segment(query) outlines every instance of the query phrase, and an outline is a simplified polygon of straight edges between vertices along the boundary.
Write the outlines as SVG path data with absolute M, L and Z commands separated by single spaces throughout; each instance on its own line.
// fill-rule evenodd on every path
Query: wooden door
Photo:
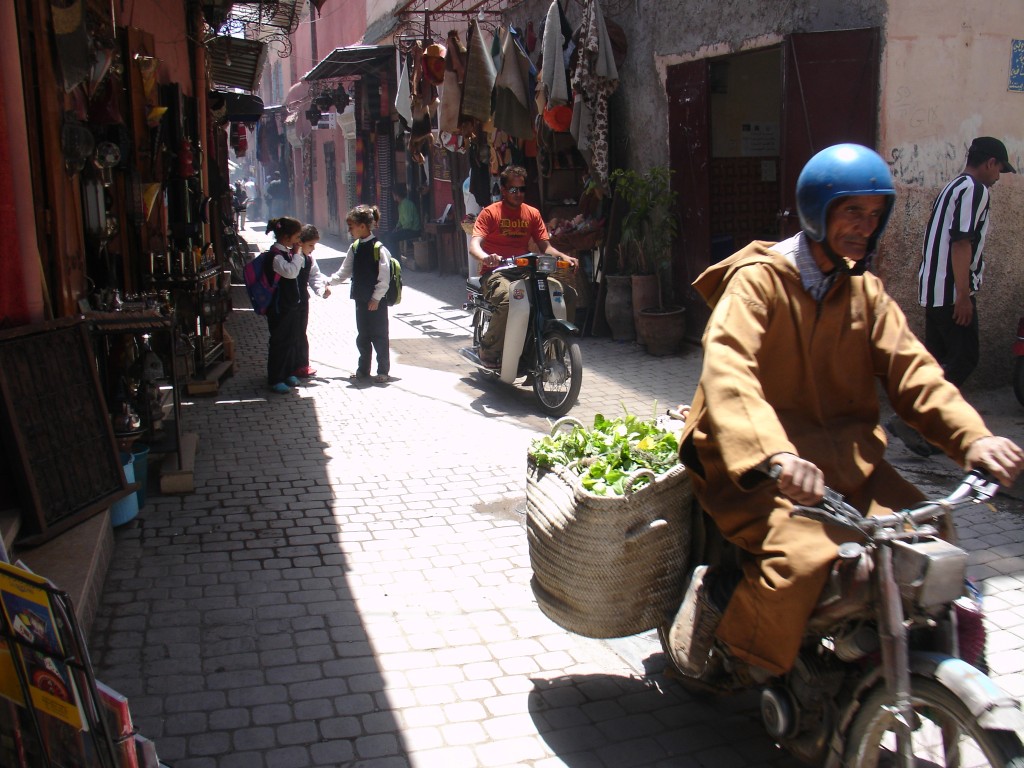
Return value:
M 709 314 L 706 304 L 691 286 L 692 281 L 708 266 L 711 247 L 709 166 L 710 156 L 709 60 L 699 60 L 669 67 L 666 82 L 670 144 L 670 166 L 673 170 L 672 185 L 678 195 L 680 224 L 673 250 L 673 280 L 676 297 L 681 297 L 687 312 L 687 338 L 699 339 Z
M 874 28 L 791 34 L 783 46 L 783 95 L 780 193 L 782 208 L 780 215 L 780 237 L 788 237 L 800 230 L 795 201 L 795 185 L 801 169 L 815 153 L 836 143 L 853 142 L 874 148 L 877 139 L 879 63 L 879 30 Z

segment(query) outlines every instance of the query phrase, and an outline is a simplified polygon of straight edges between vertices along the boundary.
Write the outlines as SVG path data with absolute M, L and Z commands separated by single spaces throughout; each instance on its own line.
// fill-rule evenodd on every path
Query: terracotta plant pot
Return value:
M 629 341 L 635 337 L 635 332 L 632 305 L 631 276 L 614 276 L 610 275 L 605 277 L 606 283 L 606 294 L 604 308 L 605 316 L 614 341 Z
M 646 344 L 647 342 L 643 334 L 643 326 L 640 321 L 640 314 L 642 310 L 652 307 L 656 307 L 660 304 L 658 279 L 656 275 L 633 275 L 631 279 L 632 304 L 633 318 L 637 341 L 641 344 Z
M 672 306 L 663 308 L 651 308 L 643 309 L 639 314 L 637 324 L 637 335 L 645 339 L 644 343 L 649 354 L 656 356 L 665 356 L 678 353 L 682 348 L 685 332 L 684 307 Z

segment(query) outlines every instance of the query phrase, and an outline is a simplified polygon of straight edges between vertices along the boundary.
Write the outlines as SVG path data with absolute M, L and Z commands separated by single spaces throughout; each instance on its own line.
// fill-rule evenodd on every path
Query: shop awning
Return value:
M 260 97 L 249 94 L 211 90 L 208 95 L 208 103 L 210 110 L 224 121 L 250 123 L 258 121 L 264 111 L 264 103 Z
M 258 89 L 267 53 L 266 44 L 261 41 L 229 36 L 219 36 L 207 41 L 207 59 L 213 85 L 219 89 L 237 89 L 252 92 Z
M 377 73 L 384 66 L 394 66 L 396 48 L 392 45 L 358 45 L 335 49 L 301 79 L 308 81 L 312 81 Z

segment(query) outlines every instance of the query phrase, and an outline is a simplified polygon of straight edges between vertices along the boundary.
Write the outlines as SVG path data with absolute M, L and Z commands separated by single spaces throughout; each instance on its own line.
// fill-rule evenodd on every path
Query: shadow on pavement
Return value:
M 549 679 L 530 679 L 534 686 L 529 695 L 528 709 L 540 736 L 567 767 L 582 768 L 598 765 L 662 767 L 685 765 L 733 765 L 796 768 L 799 764 L 774 746 L 761 727 L 757 694 L 697 701 L 662 675 L 627 677 L 605 674 L 577 674 Z
M 157 742 L 161 759 L 180 768 L 211 766 L 352 765 L 375 759 L 407 766 L 407 750 L 385 687 L 386 670 L 382 669 L 347 574 L 388 569 L 394 553 L 369 551 L 357 543 L 366 527 L 387 517 L 338 479 L 340 467 L 331 465 L 334 444 L 355 455 L 343 423 L 319 412 L 315 398 L 268 394 L 264 383 L 267 335 L 264 319 L 250 312 L 234 312 L 227 325 L 236 340 L 239 369 L 212 398 L 189 398 L 182 411 L 185 430 L 200 433 L 203 460 L 196 463 L 194 495 L 157 495 L 133 524 L 117 529 L 115 549 L 90 643 L 97 676 L 129 698 L 137 729 Z M 392 616 L 369 618 L 390 627 Z M 306 387 L 333 382 L 321 376 Z

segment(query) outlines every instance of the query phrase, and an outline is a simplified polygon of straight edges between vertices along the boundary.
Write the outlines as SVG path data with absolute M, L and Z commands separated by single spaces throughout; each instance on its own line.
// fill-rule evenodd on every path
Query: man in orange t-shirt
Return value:
M 549 235 L 540 212 L 535 208 L 524 203 L 526 172 L 523 167 L 509 165 L 500 176 L 501 200 L 483 209 L 477 217 L 469 247 L 469 254 L 480 263 L 480 276 L 488 276 L 484 285 L 485 298 L 495 306 L 487 331 L 481 341 L 479 356 L 485 365 L 497 367 L 503 343 L 509 302 L 509 279 L 502 274 L 493 272 L 503 259 L 530 252 L 531 240 L 539 251 L 570 262 L 575 271 L 577 260 L 560 252 L 549 244 Z

